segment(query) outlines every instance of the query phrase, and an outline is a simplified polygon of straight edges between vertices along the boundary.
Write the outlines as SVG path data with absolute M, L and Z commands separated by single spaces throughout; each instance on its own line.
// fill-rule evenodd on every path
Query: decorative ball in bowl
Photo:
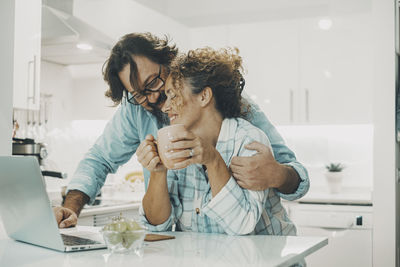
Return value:
M 104 226 L 101 231 L 104 239 L 106 243 L 109 250 L 114 253 L 125 253 L 134 252 L 136 253 L 142 248 L 145 236 L 146 229 L 137 221 L 132 219 L 128 219 L 121 216 L 113 218 L 111 223 Z

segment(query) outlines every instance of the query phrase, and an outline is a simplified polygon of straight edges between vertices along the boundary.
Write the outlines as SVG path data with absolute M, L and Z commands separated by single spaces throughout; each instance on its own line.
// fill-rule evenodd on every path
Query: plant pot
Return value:
M 327 180 L 330 193 L 339 193 L 341 190 L 343 177 L 343 173 L 341 172 L 326 172 L 325 175 Z

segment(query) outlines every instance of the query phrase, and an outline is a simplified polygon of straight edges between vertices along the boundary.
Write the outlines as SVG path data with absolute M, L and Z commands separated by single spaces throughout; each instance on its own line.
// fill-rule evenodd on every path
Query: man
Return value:
M 107 174 L 116 172 L 119 166 L 127 162 L 148 134 L 156 135 L 157 130 L 167 123 L 166 117 L 161 111 L 161 106 L 165 99 L 164 86 L 170 62 L 176 57 L 178 50 L 174 45 L 168 44 L 168 38 L 160 39 L 148 33 L 135 33 L 126 35 L 113 47 L 103 75 L 110 88 L 106 93 L 116 105 L 121 104 L 102 134 L 80 163 L 67 189 L 68 191 L 63 207 L 53 208 L 60 228 L 69 227 L 75 225 L 81 210 L 86 203 L 92 203 L 104 184 Z M 245 148 L 252 150 L 257 150 L 257 154 L 251 157 L 236 157 L 232 159 L 230 168 L 239 185 L 245 188 L 253 190 L 263 190 L 267 188 L 275 188 L 279 196 L 288 200 L 298 199 L 308 191 L 309 183 L 307 171 L 296 159 L 292 151 L 287 148 L 281 137 L 256 104 L 249 101 L 252 107 L 250 122 L 265 132 L 270 140 L 275 158 L 266 146 L 256 141 Z M 145 182 L 147 187 L 150 172 L 144 169 Z

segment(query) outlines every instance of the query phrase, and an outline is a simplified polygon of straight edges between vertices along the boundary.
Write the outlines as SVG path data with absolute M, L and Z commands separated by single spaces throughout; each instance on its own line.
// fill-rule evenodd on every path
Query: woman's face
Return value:
M 171 76 L 170 75 L 167 79 L 165 87 L 165 92 L 167 99 L 162 108 L 163 112 L 168 114 L 169 119 L 171 124 L 184 124 L 188 130 L 193 129 L 196 125 L 202 111 L 200 104 L 198 100 L 199 96 L 192 93 L 192 89 L 188 82 L 183 79 L 183 85 L 182 89 L 178 89 L 174 87 Z

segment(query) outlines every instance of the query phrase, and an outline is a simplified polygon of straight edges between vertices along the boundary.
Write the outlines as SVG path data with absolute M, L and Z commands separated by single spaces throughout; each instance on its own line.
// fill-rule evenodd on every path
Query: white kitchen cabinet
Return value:
M 265 112 L 269 119 L 280 124 L 287 124 L 294 123 L 297 119 L 298 113 L 298 106 L 294 99 L 297 97 L 298 79 L 298 30 L 296 25 L 293 21 L 283 20 L 278 21 L 271 21 L 256 23 L 227 25 L 223 26 L 214 26 L 191 29 L 191 44 L 193 49 L 207 45 L 215 48 L 228 47 L 237 47 L 240 51 L 240 55 L 243 60 L 244 74 L 246 82 L 244 92 L 260 106 Z
M 300 110 L 301 118 L 300 123 L 324 124 L 328 123 L 337 124 L 372 123 L 373 62 L 372 43 L 372 14 L 349 14 L 342 11 L 324 20 L 313 18 L 301 20 L 299 28 L 299 82 Z M 319 23 L 329 24 L 329 22 L 333 23 L 329 30 L 324 30 L 319 27 Z
M 369 14 L 343 14 L 339 13 L 325 19 L 325 23 L 332 22 L 331 28 L 327 30 L 321 29 L 319 25 L 321 18 L 316 17 L 258 24 L 255 31 L 261 33 L 265 36 L 260 43 L 251 38 L 252 33 L 243 28 L 240 33 L 236 32 L 239 27 L 232 27 L 236 30 L 232 36 L 244 37 L 246 44 L 242 47 L 247 47 L 255 56 L 242 55 L 249 67 L 249 72 L 247 78 L 250 93 L 266 114 L 274 123 L 282 125 L 291 124 L 347 124 L 372 123 L 373 62 L 371 21 L 373 17 Z M 231 41 L 240 47 L 244 43 L 239 40 Z
M 372 206 L 341 205 L 323 204 L 307 204 L 291 203 L 285 202 L 290 218 L 296 225 L 298 236 L 324 236 L 329 238 L 328 245 L 314 254 L 306 257 L 307 266 L 312 267 L 324 266 L 328 267 L 339 266 L 344 267 L 363 266 L 367 267 L 372 265 Z
M 14 90 L 13 104 L 14 108 L 38 110 L 39 108 L 40 94 L 40 72 L 41 38 L 41 0 L 15 0 L 15 7 L 14 48 Z
M 269 20 L 262 22 L 200 28 L 192 29 L 192 48 L 201 47 L 215 35 L 215 30 L 219 30 L 221 38 L 215 47 L 223 46 L 223 39 L 227 40 L 225 45 L 238 47 L 243 58 L 243 63 L 247 71 L 245 91 L 263 110 L 269 119 L 275 124 L 283 125 L 294 124 L 349 124 L 372 123 L 373 61 L 372 12 L 368 2 L 361 6 L 358 1 L 346 1 L 332 2 L 324 11 L 307 14 L 300 14 L 295 17 L 282 17 L 278 20 Z
M 249 97 L 259 104 L 269 118 L 274 122 L 279 122 L 279 124 L 289 124 L 298 120 L 298 106 L 295 100 L 297 98 L 298 76 L 298 48 L 297 44 L 298 36 L 298 31 L 295 24 L 290 21 L 276 21 L 262 23 L 235 25 L 231 26 L 229 30 L 230 34 L 229 45 L 238 47 L 243 60 L 243 64 L 246 70 L 245 75 L 246 82 L 245 91 Z M 254 33 L 258 33 L 256 37 Z

